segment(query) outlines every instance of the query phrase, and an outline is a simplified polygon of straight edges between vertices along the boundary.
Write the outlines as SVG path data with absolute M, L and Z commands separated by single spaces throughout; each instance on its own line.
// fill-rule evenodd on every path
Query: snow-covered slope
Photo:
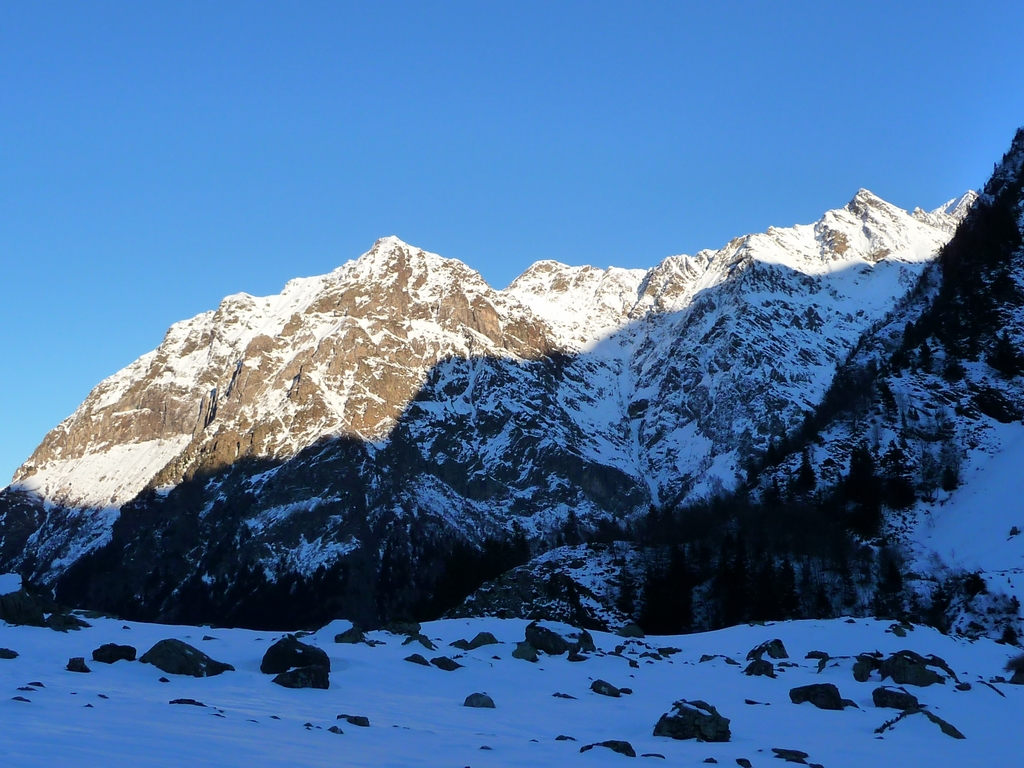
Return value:
M 348 623 L 335 622 L 301 639 L 328 652 L 331 664 L 329 690 L 281 688 L 258 670 L 264 653 L 278 635 L 260 632 L 90 619 L 92 627 L 69 633 L 0 624 L 0 645 L 20 653 L 16 659 L 0 659 L 0 717 L 6 727 L 0 757 L 10 767 L 69 765 L 336 766 L 617 766 L 629 759 L 604 747 L 582 748 L 609 740 L 627 741 L 641 763 L 664 758 L 666 764 L 698 765 L 710 759 L 729 766 L 744 758 L 757 767 L 777 764 L 775 749 L 805 752 L 805 762 L 833 767 L 1009 766 L 1024 747 L 1019 721 L 1024 687 L 996 682 L 1014 649 L 986 640 L 969 644 L 920 626 L 898 638 L 884 622 L 840 620 L 737 627 L 713 633 L 629 640 L 594 632 L 596 650 L 574 664 L 562 656 L 543 655 L 534 663 L 511 657 L 527 622 L 480 619 L 431 622 L 421 630 L 438 647 L 434 652 L 391 632 L 368 633 L 376 645 L 334 643 Z M 948 737 L 922 713 L 906 717 L 880 736 L 875 731 L 900 712 L 874 706 L 872 692 L 883 684 L 875 671 L 867 682 L 854 681 L 854 655 L 878 651 L 886 655 L 906 649 L 943 658 L 966 686 L 951 679 L 927 687 L 905 686 L 931 713 L 955 727 L 965 739 Z M 90 653 L 104 643 L 130 644 L 142 654 L 160 639 L 181 639 L 236 669 L 214 677 L 194 678 L 165 673 L 140 661 L 94 662 Z M 654 726 L 680 699 L 706 701 L 729 721 L 730 741 L 710 743 L 653 736 Z M 837 712 L 790 702 L 791 688 L 816 683 L 832 684 L 856 705 Z M 791 658 L 772 660 L 776 678 L 744 675 L 747 651 L 777 637 Z M 462 667 L 449 672 L 404 661 L 411 654 L 454 657 Z M 499 642 L 462 653 L 448 644 L 477 634 L 490 631 Z M 597 678 L 633 692 L 613 699 L 590 690 Z M 477 691 L 493 698 L 495 709 L 465 708 L 464 699 Z M 89 674 L 66 671 L 69 657 L 85 656 Z M 810 651 L 825 652 L 831 657 L 820 673 Z M 366 716 L 369 726 L 350 725 L 343 715 Z
M 746 463 L 810 413 L 861 336 L 891 310 L 950 236 L 971 197 L 927 214 L 900 210 L 862 189 L 849 204 L 814 223 L 738 238 L 721 250 L 668 258 L 647 272 L 537 263 L 503 292 L 493 289 L 466 265 L 385 237 L 361 257 L 324 276 L 291 281 L 277 297 L 231 296 L 218 309 L 173 326 L 159 348 L 99 385 L 76 412 L 50 433 L 0 497 L 0 561 L 51 583 L 86 553 L 108 544 L 123 555 L 110 573 L 110 591 L 146 579 L 153 561 L 163 562 L 168 540 L 182 551 L 171 566 L 176 581 L 231 579 L 244 568 L 309 575 L 357 556 L 367 559 L 358 567 L 377 571 L 392 544 L 415 560 L 439 539 L 504 537 L 517 525 L 534 540 L 552 535 L 573 512 L 586 526 L 630 519 L 654 507 L 712 495 L 741 481 Z

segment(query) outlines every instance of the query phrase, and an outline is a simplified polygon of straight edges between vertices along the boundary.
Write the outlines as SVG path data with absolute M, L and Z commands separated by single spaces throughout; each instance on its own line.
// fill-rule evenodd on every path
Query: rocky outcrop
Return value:
M 654 736 L 665 736 L 675 739 L 692 739 L 709 742 L 727 742 L 731 739 L 730 720 L 720 715 L 715 707 L 701 700 L 688 701 L 681 700 L 674 703 L 672 711 L 661 716 L 654 729 Z
M 279 674 L 274 677 L 272 682 L 283 687 L 296 689 L 307 688 L 322 689 L 326 690 L 330 688 L 329 669 L 319 665 L 313 665 L 295 668 Z
M 226 671 L 234 671 L 234 667 L 227 663 L 216 661 L 201 651 L 178 639 L 166 639 L 158 642 L 138 659 L 141 663 L 150 664 L 169 674 L 202 677 L 216 676 Z
M 266 652 L 261 662 L 260 671 L 266 674 L 279 674 L 296 667 L 317 666 L 323 667 L 329 672 L 331 668 L 331 663 L 327 654 L 320 648 L 301 642 L 293 635 L 287 635 L 270 646 Z
M 842 698 L 837 687 L 830 683 L 817 683 L 791 689 L 789 695 L 792 703 L 797 704 L 808 702 L 821 709 L 830 710 L 841 710 L 849 706 L 856 706 L 851 700 Z
M 468 695 L 464 702 L 464 707 L 475 708 L 486 708 L 493 709 L 495 708 L 495 704 L 493 700 L 489 695 L 482 693 L 475 693 Z
M 94 661 L 107 664 L 112 664 L 119 660 L 134 661 L 136 660 L 137 651 L 133 646 L 108 643 L 100 646 L 92 652 L 92 657 Z

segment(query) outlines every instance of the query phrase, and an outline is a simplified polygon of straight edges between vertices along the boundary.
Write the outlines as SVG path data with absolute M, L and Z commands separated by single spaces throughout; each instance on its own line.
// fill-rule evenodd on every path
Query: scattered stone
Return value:
M 168 678 L 161 676 L 158 681 L 162 683 L 169 683 L 170 681 Z
M 743 768 L 752 768 L 752 764 L 750 760 L 745 758 L 737 758 L 736 763 Z
M 38 688 L 45 688 L 45 686 L 42 682 L 36 681 L 32 681 L 27 684 Z
M 109 697 L 107 695 L 100 693 L 96 695 L 98 696 L 98 697 L 105 700 L 109 699 Z
M 743 673 L 748 676 L 766 676 L 772 678 L 776 677 L 774 666 L 771 662 L 758 658 L 750 662 Z
M 891 708 L 901 710 L 917 709 L 921 707 L 915 696 L 903 690 L 883 686 L 875 689 L 872 693 L 872 699 L 875 706 L 879 708 Z
M 290 669 L 300 667 L 321 666 L 329 673 L 331 666 L 331 662 L 326 652 L 319 648 L 299 641 L 294 635 L 286 635 L 268 648 L 261 662 L 260 671 L 266 674 L 278 674 L 286 672 Z
M 728 656 L 719 654 L 713 655 L 703 654 L 698 662 L 702 663 L 711 661 L 717 658 L 721 658 L 728 664 L 734 666 L 740 666 L 740 663 Z
M 666 759 L 664 755 L 659 753 L 645 753 L 640 756 L 643 758 L 653 758 Z
M 165 673 L 198 677 L 219 675 L 226 671 L 234 671 L 234 667 L 229 664 L 217 661 L 192 646 L 178 639 L 166 639 L 158 642 L 138 660 L 143 663 L 152 664 Z
M 394 621 L 385 625 L 384 630 L 392 634 L 407 635 L 416 635 L 420 633 L 421 629 L 421 625 L 417 622 L 412 622 Z
M 576 697 L 565 693 L 557 692 L 552 695 L 556 698 L 576 700 Z
M 659 648 L 658 651 L 662 656 L 670 656 L 681 652 L 682 649 L 669 646 L 671 647 L 667 647 Z
M 448 671 L 450 672 L 463 667 L 464 666 L 446 656 L 441 656 L 430 659 L 430 664 L 444 671 Z
M 344 719 L 351 725 L 359 727 L 370 727 L 370 722 L 366 716 L 355 715 L 339 714 L 336 719 Z
M 893 654 L 879 664 L 879 669 L 882 681 L 890 677 L 897 685 L 912 685 L 923 687 L 938 683 L 943 684 L 946 680 L 928 666 L 939 666 L 938 661 L 944 667 L 946 663 L 933 656 L 927 659 L 912 651 L 904 650 Z
M 358 627 L 354 626 L 349 629 L 336 635 L 334 639 L 336 643 L 349 644 L 365 643 L 366 639 L 364 633 Z
M 176 705 L 188 705 L 205 708 L 207 705 L 201 702 L 191 698 L 180 698 L 169 701 L 169 704 Z
M 633 694 L 633 690 L 631 688 L 627 687 L 621 687 L 623 688 L 619 688 L 619 690 L 620 694 L 625 695 L 631 695 Z
M 776 758 L 781 759 L 787 762 L 806 764 L 806 759 L 810 755 L 804 751 L 781 748 L 772 748 Z
M 26 703 L 30 703 L 32 702 L 28 699 L 22 696 L 14 696 L 13 698 L 12 696 L 12 701 L 17 701 Z
M 966 737 L 956 728 L 951 724 L 927 710 L 919 710 L 926 717 L 940 728 L 943 733 L 955 739 L 966 739 Z
M 217 639 L 216 637 L 208 635 L 204 635 L 202 639 L 202 641 L 212 641 Z
M 852 701 L 842 698 L 837 687 L 830 683 L 817 683 L 793 688 L 790 692 L 790 699 L 795 704 L 801 704 L 808 701 L 820 709 L 831 710 L 841 710 L 848 706 L 855 706 Z
M 293 669 L 279 674 L 273 678 L 272 682 L 287 688 L 298 689 L 302 688 L 329 689 L 330 685 L 329 676 L 329 671 L 326 667 L 319 665 L 311 665 Z
M 90 703 L 86 703 L 88 704 L 84 705 L 84 708 L 94 708 L 92 704 Z
M 853 669 L 853 676 L 857 682 L 867 682 L 872 672 L 878 670 L 881 665 L 880 659 L 872 655 L 866 654 L 859 654 L 856 659 Z
M 513 658 L 534 662 L 538 662 L 538 652 L 536 648 L 528 642 L 519 642 L 511 654 Z
M 908 717 L 916 715 L 922 715 L 938 726 L 944 734 L 956 739 L 964 739 L 966 738 L 959 730 L 943 719 L 924 709 L 914 709 L 903 711 L 896 717 L 882 724 L 879 728 L 875 729 L 875 734 L 881 734 L 892 728 L 901 721 Z
M 416 653 L 404 658 L 405 661 L 425 666 L 430 666 L 430 662 L 420 654 Z
M 404 646 L 418 641 L 422 646 L 428 650 L 436 650 L 437 648 L 429 638 L 422 634 L 418 633 L 413 635 L 409 635 L 402 643 Z
M 87 673 L 91 672 L 85 661 L 84 657 L 71 657 L 66 665 L 66 669 L 71 672 L 82 673 Z
M 744 703 L 748 705 L 760 705 L 769 706 L 770 704 L 749 699 L 744 699 Z
M 480 632 L 470 641 L 460 639 L 453 642 L 450 645 L 464 651 L 474 650 L 480 647 L 496 644 L 499 642 L 492 633 L 486 632 Z
M 333 725 L 328 728 L 327 731 L 336 734 L 344 734 L 343 730 L 337 725 Z
M 483 746 L 479 747 L 480 750 L 489 751 L 493 751 L 493 748 L 487 745 L 482 745 Z
M 746 657 L 748 661 L 756 660 L 761 658 L 766 652 L 771 659 L 788 659 L 789 657 L 784 645 L 781 640 L 776 638 L 765 642 L 751 650 Z
M 78 631 L 84 628 L 89 628 L 93 626 L 73 614 L 55 613 L 50 614 L 46 621 L 46 626 L 58 632 Z
M 15 651 L 7 648 L 0 647 L 0 659 L 7 660 L 12 660 L 18 658 L 19 654 Z
M 615 752 L 626 756 L 636 758 L 635 750 L 629 742 L 620 740 L 607 740 L 600 742 L 590 744 L 580 748 L 581 753 L 586 752 L 596 747 L 603 747 L 611 750 Z
M 574 648 L 570 650 L 567 659 L 570 662 L 582 662 L 587 661 L 589 657 L 581 654 Z
M 18 691 L 29 692 L 35 692 L 39 689 L 37 689 L 31 686 L 21 686 L 17 688 Z
M 465 699 L 464 704 L 465 707 L 476 708 L 495 708 L 495 704 L 492 698 L 486 694 L 482 693 L 472 693 Z
M 964 691 L 968 691 L 972 689 L 971 684 L 966 682 L 962 682 L 955 685 L 955 690 L 963 692 Z
M 567 652 L 570 648 L 570 644 L 562 637 L 553 631 L 540 625 L 535 621 L 526 627 L 524 640 L 534 648 L 547 654 L 556 656 Z
M 604 680 L 598 679 L 591 683 L 590 689 L 596 693 L 605 696 L 617 698 L 621 696 L 621 691 L 617 688 Z
M 27 592 L 23 589 L 0 596 L 0 621 L 5 621 L 9 624 L 41 627 L 45 626 L 44 601 L 40 598 Z
M 557 741 L 576 741 L 575 737 L 564 735 L 559 735 L 554 739 Z
M 654 729 L 654 736 L 667 736 L 674 739 L 694 739 L 707 742 L 727 742 L 731 739 L 730 720 L 720 715 L 715 707 L 701 700 L 680 700 L 673 703 L 673 712 L 662 715 Z
M 805 659 L 810 660 L 828 660 L 830 657 L 828 653 L 823 651 L 812 650 L 806 654 Z
M 100 646 L 92 652 L 92 659 L 97 662 L 108 664 L 112 664 L 120 660 L 125 660 L 131 662 L 136 660 L 137 651 L 133 646 L 127 645 L 121 645 L 113 643 L 108 643 Z
M 705 758 L 703 762 L 706 763 L 713 764 L 717 764 L 718 760 L 712 757 L 708 757 L 710 758 Z
M 616 633 L 619 637 L 645 639 L 645 634 L 641 627 L 634 623 L 629 623 L 620 628 Z

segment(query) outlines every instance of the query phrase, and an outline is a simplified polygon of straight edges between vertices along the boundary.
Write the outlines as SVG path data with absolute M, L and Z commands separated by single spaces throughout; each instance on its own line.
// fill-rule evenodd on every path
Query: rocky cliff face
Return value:
M 539 261 L 503 292 L 491 288 L 469 267 L 388 238 L 327 276 L 291 281 L 277 297 L 228 296 L 218 309 L 172 326 L 160 347 L 97 386 L 78 410 L 49 434 L 0 497 L 0 564 L 54 583 L 87 553 L 104 557 L 103 578 L 126 585 L 116 599 L 146 606 L 158 615 L 177 599 L 174 594 L 150 594 L 143 586 L 151 565 L 173 550 L 173 580 L 229 584 L 243 568 L 273 580 L 352 562 L 376 580 L 388 558 L 416 560 L 438 540 L 500 538 L 514 528 L 537 540 L 553 535 L 572 515 L 586 526 L 625 520 L 657 505 L 718 493 L 743 479 L 746 462 L 812 410 L 861 336 L 890 312 L 945 242 L 973 200 L 968 196 L 932 213 L 901 211 L 862 189 L 850 203 L 813 224 L 738 238 L 721 250 L 668 258 L 650 271 L 590 268 Z M 92 597 L 113 601 L 109 586 Z

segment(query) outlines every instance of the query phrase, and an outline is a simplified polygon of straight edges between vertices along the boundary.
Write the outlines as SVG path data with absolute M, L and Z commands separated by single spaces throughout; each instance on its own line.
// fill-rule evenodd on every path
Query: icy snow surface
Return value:
M 525 621 L 490 619 L 452 620 L 424 624 L 423 631 L 439 645 L 435 653 L 386 632 L 370 633 L 382 646 L 334 644 L 333 636 L 349 626 L 341 620 L 304 639 L 328 651 L 332 664 L 330 691 L 281 689 L 258 670 L 264 651 L 279 635 L 266 632 L 152 625 L 97 619 L 89 629 L 63 634 L 49 629 L 0 625 L 0 646 L 19 651 L 19 658 L 0 661 L 1 764 L 5 766 L 320 766 L 618 766 L 628 759 L 601 748 L 580 754 L 580 746 L 609 739 L 627 739 L 639 754 L 659 753 L 669 765 L 698 765 L 711 756 L 725 767 L 744 757 L 760 768 L 775 765 L 772 747 L 807 751 L 809 761 L 830 767 L 1011 766 L 1024 751 L 1024 732 L 1019 728 L 1024 686 L 982 683 L 997 675 L 1014 649 L 985 640 L 968 643 L 919 626 L 900 639 L 875 620 L 802 622 L 736 627 L 711 633 L 630 641 L 622 657 L 599 652 L 580 663 L 543 655 L 537 664 L 510 658 L 515 642 L 524 638 Z M 963 732 L 967 740 L 953 740 L 921 716 L 909 718 L 879 739 L 873 730 L 898 713 L 872 706 L 871 692 L 880 681 L 854 682 L 850 655 L 877 650 L 887 654 L 905 648 L 943 657 L 972 690 L 956 691 L 951 683 L 909 689 L 936 714 Z M 163 672 L 139 662 L 93 663 L 90 652 L 104 642 L 131 644 L 141 653 L 166 636 L 182 639 L 238 669 L 212 678 L 170 677 L 170 683 L 157 682 Z M 731 720 L 731 743 L 677 741 L 651 735 L 657 719 L 681 698 L 706 700 Z M 778 668 L 778 678 L 749 677 L 720 658 L 699 664 L 701 654 L 725 654 L 743 663 L 749 649 L 776 636 L 783 640 L 796 667 Z M 859 706 L 839 712 L 789 702 L 790 687 L 828 681 Z M 451 673 L 402 661 L 410 653 L 454 656 L 464 667 Z M 489 630 L 502 642 L 462 654 L 447 644 Z M 614 700 L 589 691 L 596 677 L 635 692 Z M 487 692 L 497 709 L 465 709 L 462 701 L 473 692 Z M 835 657 L 820 675 L 806 652 L 824 650 Z M 64 670 L 71 656 L 85 656 L 93 673 L 79 674 Z M 625 639 L 595 632 L 598 649 L 610 652 Z M 361 728 L 335 718 L 341 714 L 367 716 L 371 727 Z M 639 654 L 670 645 L 682 650 L 655 660 Z M 207 706 L 169 705 L 179 698 L 193 698 Z M 345 732 L 339 735 L 326 730 L 336 724 Z M 555 698 L 557 691 L 577 698 Z

